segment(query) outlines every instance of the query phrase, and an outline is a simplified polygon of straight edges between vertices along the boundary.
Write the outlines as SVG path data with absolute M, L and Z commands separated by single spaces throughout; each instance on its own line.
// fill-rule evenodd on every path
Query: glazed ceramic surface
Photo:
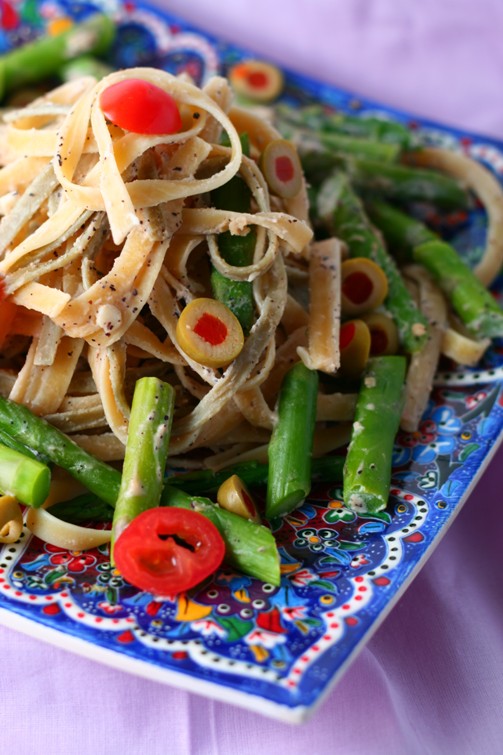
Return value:
M 25 531 L 18 542 L 0 549 L 0 620 L 9 625 L 114 666 L 289 721 L 301 721 L 323 697 L 378 626 L 447 530 L 496 448 L 503 425 L 502 381 L 503 365 L 501 343 L 496 343 L 478 368 L 460 370 L 444 363 L 418 432 L 398 435 L 395 449 L 393 481 L 389 507 L 384 513 L 360 517 L 343 506 L 338 487 L 319 486 L 302 508 L 285 518 L 275 532 L 282 558 L 282 585 L 278 588 L 229 571 L 220 571 L 212 581 L 173 601 L 161 601 L 131 587 L 110 566 L 107 546 L 86 552 L 70 552 L 45 544 Z M 174 73 L 186 71 L 200 84 L 249 54 L 148 6 L 105 0 L 93 2 L 46 2 L 5 0 L 1 17 L 0 52 L 55 29 L 62 20 L 83 18 L 98 9 L 116 18 L 118 32 L 111 60 L 118 67 L 153 65 Z M 364 116 L 377 114 L 407 123 L 421 142 L 459 149 L 488 165 L 499 177 L 503 176 L 503 144 L 415 119 L 286 71 L 282 100 L 305 104 L 321 101 L 328 107 Z M 474 264 L 480 256 L 485 240 L 485 214 L 476 209 L 461 223 L 459 217 L 446 229 L 456 247 Z

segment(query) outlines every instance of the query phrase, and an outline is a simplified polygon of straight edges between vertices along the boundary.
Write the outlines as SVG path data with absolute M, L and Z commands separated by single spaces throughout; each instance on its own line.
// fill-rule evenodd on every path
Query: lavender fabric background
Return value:
M 501 489 L 503 454 L 501 450 L 431 559 L 310 722 L 297 729 L 251 713 L 117 671 L 1 627 L 2 667 L 0 675 L 0 751 L 26 755 L 38 752 L 54 755 L 116 755 L 254 755 L 260 753 L 371 755 L 496 755 L 503 752 L 503 640 L 503 597 Z M 286 0 L 156 0 L 160 4 L 199 25 L 308 74 L 415 113 L 503 139 L 503 101 L 501 97 L 503 74 L 503 3 L 499 0 Z

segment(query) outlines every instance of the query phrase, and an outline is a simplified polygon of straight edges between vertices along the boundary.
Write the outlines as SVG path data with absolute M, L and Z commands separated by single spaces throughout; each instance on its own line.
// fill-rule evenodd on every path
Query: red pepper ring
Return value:
M 114 545 L 114 558 L 117 569 L 129 583 L 140 589 L 163 597 L 175 595 L 190 589 L 214 573 L 219 567 L 225 555 L 225 543 L 216 526 L 200 513 L 190 510 L 173 507 L 154 507 L 137 515 L 121 534 Z
M 100 107 L 106 118 L 118 127 L 135 133 L 157 135 L 178 133 L 182 127 L 182 119 L 175 99 L 163 89 L 143 79 L 131 78 L 113 83 L 101 92 L 100 99 Z

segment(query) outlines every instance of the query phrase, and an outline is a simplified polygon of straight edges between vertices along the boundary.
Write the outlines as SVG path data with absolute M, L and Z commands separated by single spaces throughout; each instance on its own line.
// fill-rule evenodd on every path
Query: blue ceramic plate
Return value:
M 18 543 L 0 550 L 0 618 L 5 624 L 116 667 L 248 708 L 287 721 L 302 721 L 327 692 L 387 614 L 443 536 L 496 449 L 503 424 L 501 343 L 494 346 L 478 369 L 440 373 L 418 432 L 397 438 L 392 492 L 388 509 L 381 515 L 358 517 L 342 505 L 338 488 L 319 488 L 302 508 L 286 518 L 276 535 L 281 548 L 283 580 L 280 589 L 224 570 L 210 583 L 173 602 L 157 600 L 128 586 L 111 568 L 106 547 L 83 553 L 69 552 L 47 545 L 25 532 Z M 5 0 L 1 17 L 0 52 L 57 27 L 58 19 L 80 19 L 99 8 L 117 19 L 118 34 L 112 57 L 116 66 L 155 65 L 174 73 L 186 71 L 199 83 L 249 54 L 150 7 L 111 0 L 81 1 L 50 0 L 46 2 Z M 291 102 L 308 103 L 320 100 L 335 108 L 364 116 L 373 113 L 408 123 L 422 141 L 462 149 L 503 176 L 503 144 L 415 119 L 325 85 L 287 72 L 283 97 Z M 484 214 L 474 212 L 452 241 L 474 263 L 480 255 L 485 235 Z

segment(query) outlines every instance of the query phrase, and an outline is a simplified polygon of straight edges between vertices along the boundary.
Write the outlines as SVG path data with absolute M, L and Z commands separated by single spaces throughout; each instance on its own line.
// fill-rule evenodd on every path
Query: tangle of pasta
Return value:
M 201 90 L 186 79 L 153 69 L 141 68 L 113 73 L 98 82 L 86 77 L 53 90 L 22 109 L 5 113 L 2 135 L 0 182 L 0 269 L 4 290 L 17 307 L 0 361 L 0 392 L 49 420 L 97 457 L 110 461 L 122 460 L 127 436 L 130 401 L 135 381 L 140 375 L 155 374 L 176 386 L 177 402 L 170 451 L 171 463 L 218 465 L 229 457 L 259 456 L 274 424 L 274 401 L 281 378 L 293 359 L 303 358 L 307 365 L 333 373 L 338 367 L 338 269 L 342 247 L 336 240 L 312 243 L 305 183 L 293 198 L 285 199 L 272 195 L 255 159 L 269 141 L 280 138 L 274 128 L 257 116 L 234 107 L 226 79 L 215 77 Z M 177 340 L 176 325 L 182 309 L 195 298 L 208 295 L 210 266 L 232 280 L 252 281 L 256 317 L 239 355 L 224 369 L 213 369 L 188 357 Z M 176 101 L 182 117 L 182 130 L 172 135 L 143 135 L 130 133 L 108 122 L 99 105 L 100 93 L 108 86 L 132 77 L 144 79 L 168 92 Z M 243 214 L 214 208 L 209 194 L 239 173 L 252 193 L 252 211 Z M 219 253 L 220 233 L 245 234 L 253 227 L 256 239 L 253 263 L 244 267 L 230 265 Z M 290 282 L 323 286 L 323 298 L 334 315 L 330 323 L 316 307 L 301 306 L 289 293 Z M 239 135 L 245 130 L 251 142 L 250 157 L 243 154 Z M 330 398 L 321 411 L 333 416 Z

